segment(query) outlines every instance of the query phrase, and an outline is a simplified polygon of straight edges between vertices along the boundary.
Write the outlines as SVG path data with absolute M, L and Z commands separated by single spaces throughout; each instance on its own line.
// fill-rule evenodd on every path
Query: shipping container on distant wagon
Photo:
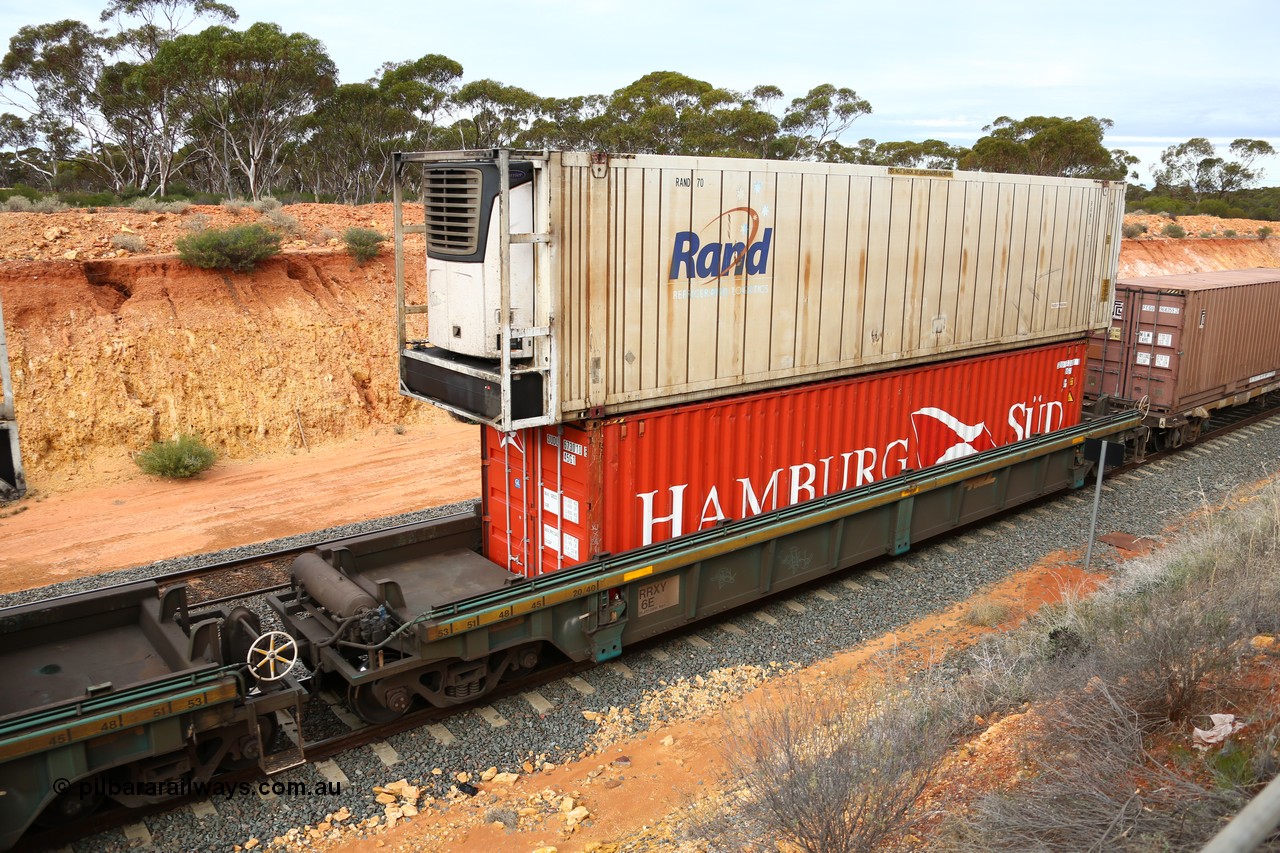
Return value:
M 397 291 L 402 392 L 505 431 L 654 408 L 877 370 L 1078 338 L 1109 323 L 1125 184 L 1105 181 L 788 161 L 501 150 L 396 154 L 396 202 L 410 181 L 421 179 L 425 225 L 406 225 L 396 204 Z M 426 292 L 405 293 L 405 234 L 425 235 Z
M 1214 410 L 1239 405 L 1280 388 L 1280 269 L 1261 268 L 1120 279 L 1117 285 L 1110 328 L 1090 339 L 1090 359 L 1085 390 L 1089 398 L 1108 398 L 1149 407 L 1148 425 L 1163 432 L 1162 442 L 1175 445 L 1195 438 Z
M 617 553 L 704 529 L 724 519 L 738 519 L 849 489 L 1080 423 L 1085 344 L 1082 340 L 920 366 L 567 425 L 526 428 L 506 433 L 485 426 L 482 441 L 484 549 L 491 562 L 532 577 L 580 563 L 603 553 Z

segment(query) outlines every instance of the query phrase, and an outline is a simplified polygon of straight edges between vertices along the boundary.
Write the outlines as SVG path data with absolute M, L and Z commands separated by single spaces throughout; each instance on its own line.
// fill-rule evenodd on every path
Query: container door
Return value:
M 583 563 L 598 549 L 592 547 L 589 534 L 592 505 L 590 498 L 595 475 L 592 462 L 601 456 L 592 442 L 599 439 L 599 429 L 591 433 L 571 426 L 544 427 L 540 431 L 544 437 L 540 450 L 539 516 L 536 531 L 540 547 L 542 574 Z
M 530 443 L 536 446 L 539 429 L 528 429 L 505 433 L 488 426 L 482 426 L 482 446 L 484 527 L 483 536 L 485 557 L 512 572 L 532 576 L 536 574 L 536 550 L 530 519 L 531 491 L 536 491 L 536 483 L 530 483 L 536 469 L 532 453 L 528 452 Z
M 1133 307 L 1132 350 L 1130 361 L 1127 367 L 1130 377 L 1128 384 L 1133 399 L 1138 400 L 1148 397 L 1153 411 L 1168 411 L 1177 399 L 1178 354 L 1187 299 L 1184 291 L 1135 291 L 1131 303 Z

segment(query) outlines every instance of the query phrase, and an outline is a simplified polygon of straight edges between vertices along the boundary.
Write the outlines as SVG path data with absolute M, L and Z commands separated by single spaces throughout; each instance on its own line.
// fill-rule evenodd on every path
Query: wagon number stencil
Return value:
M 637 589 L 638 605 L 638 615 L 642 617 L 679 604 L 679 582 L 677 578 L 668 578 L 641 586 Z

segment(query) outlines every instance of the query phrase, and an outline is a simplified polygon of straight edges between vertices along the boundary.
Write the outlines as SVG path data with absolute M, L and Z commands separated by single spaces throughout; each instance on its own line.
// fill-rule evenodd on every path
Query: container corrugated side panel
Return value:
M 1280 273 L 1273 273 L 1276 278 L 1238 286 L 1193 290 L 1188 293 L 1188 311 L 1185 319 L 1187 347 L 1173 408 L 1182 411 L 1221 399 L 1274 379 L 1274 373 L 1280 369 L 1280 348 L 1276 344 L 1276 333 L 1280 326 Z
M 1112 238 L 1124 189 L 1101 182 L 956 172 L 891 174 L 883 168 L 698 158 L 642 157 L 612 160 L 603 177 L 592 177 L 591 167 L 565 154 L 560 260 L 562 421 L 597 412 L 618 413 L 843 375 L 1078 337 L 1106 324 L 1119 241 Z M 744 262 L 716 278 L 717 263 L 745 252 Z M 588 315 L 607 301 L 598 323 Z
M 487 482 L 508 485 L 486 488 L 486 553 L 500 565 L 513 553 L 512 571 L 551 572 L 604 552 L 618 552 L 704 528 L 722 518 L 740 518 L 868 483 L 1079 422 L 1085 342 L 1075 341 L 855 377 L 575 424 L 522 430 L 507 436 L 485 427 Z M 526 527 L 504 528 L 508 498 L 524 508 L 512 517 L 535 519 Z M 526 530 L 533 530 L 532 558 L 518 544 Z M 541 479 L 531 484 L 528 471 L 538 471 Z

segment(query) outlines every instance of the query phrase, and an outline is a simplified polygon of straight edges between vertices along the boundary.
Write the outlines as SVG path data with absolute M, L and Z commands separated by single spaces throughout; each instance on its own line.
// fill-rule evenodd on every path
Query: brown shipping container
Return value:
M 1280 328 L 1280 269 L 1250 269 L 1123 279 L 1118 280 L 1111 327 L 1091 339 L 1086 391 L 1091 398 L 1105 395 L 1131 401 L 1149 400 L 1151 413 L 1161 426 L 1178 426 L 1190 418 L 1207 418 L 1212 409 L 1238 403 L 1279 388 L 1280 350 L 1276 343 L 1276 330 Z
M 726 518 L 737 519 L 855 487 L 1079 423 L 1085 341 L 1081 340 L 855 377 L 569 425 L 528 428 L 506 433 L 484 426 L 482 456 L 486 556 L 499 565 L 532 576 L 577 564 L 603 552 L 615 553 L 699 530 Z
M 786 161 L 560 152 L 439 152 L 397 155 L 421 166 L 426 186 L 427 287 L 401 310 L 402 391 L 504 429 L 559 423 L 1081 337 L 1108 324 L 1125 187 L 1118 182 L 1003 174 Z M 502 154 L 510 158 L 508 195 L 501 192 Z

